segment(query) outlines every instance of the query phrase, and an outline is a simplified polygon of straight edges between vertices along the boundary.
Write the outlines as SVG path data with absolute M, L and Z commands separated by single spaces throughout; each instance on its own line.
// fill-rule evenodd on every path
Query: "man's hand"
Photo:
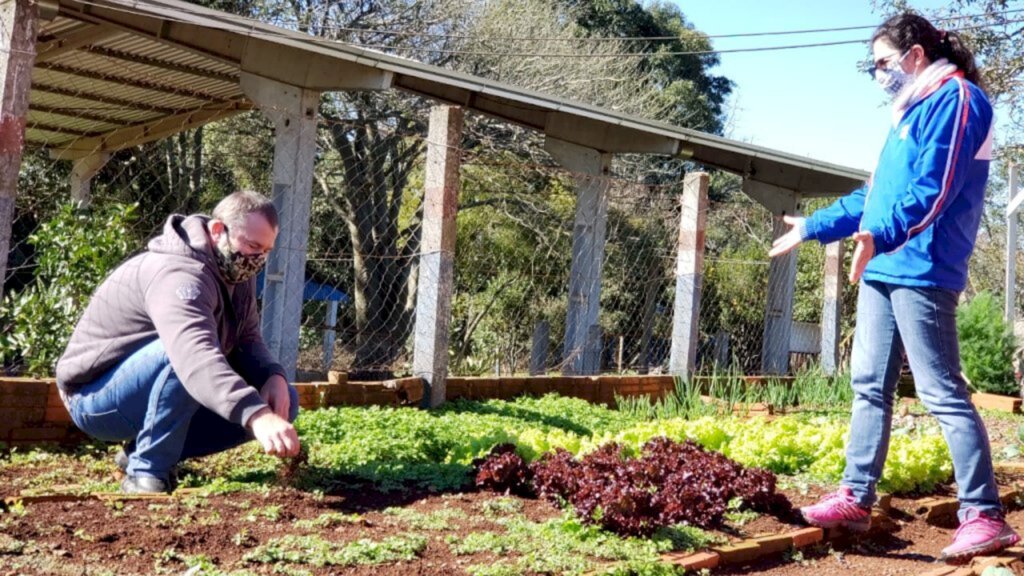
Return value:
M 266 402 L 277 416 L 287 421 L 289 414 L 291 400 L 287 382 L 283 377 L 278 374 L 274 374 L 269 378 L 260 391 L 261 398 Z
M 248 424 L 256 439 L 264 449 L 265 453 L 275 455 L 279 457 L 294 457 L 299 453 L 300 443 L 295 429 L 286 419 L 279 416 L 268 407 L 260 410 L 251 417 Z
M 850 284 L 856 284 L 860 279 L 863 274 L 868 263 L 875 255 L 875 249 L 873 235 L 869 232 L 857 232 L 851 237 L 856 243 L 856 247 L 853 255 L 849 279 Z
M 786 254 L 798 246 L 802 241 L 801 235 L 803 226 L 804 218 L 800 217 L 783 216 L 784 223 L 790 225 L 791 229 L 774 241 L 769 253 L 770 258 Z

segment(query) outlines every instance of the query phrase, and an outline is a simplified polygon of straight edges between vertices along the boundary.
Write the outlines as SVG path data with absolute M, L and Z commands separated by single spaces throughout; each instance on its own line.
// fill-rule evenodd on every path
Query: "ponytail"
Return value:
M 945 58 L 962 72 L 967 80 L 980 87 L 984 88 L 974 56 L 959 34 L 953 31 L 939 31 L 925 18 L 917 14 L 907 12 L 890 17 L 872 35 L 872 43 L 879 39 L 884 39 L 904 53 L 915 45 L 921 45 L 927 58 L 932 61 Z
M 966 79 L 979 87 L 983 87 L 979 69 L 977 67 L 974 56 L 970 49 L 966 46 L 961 37 L 956 31 L 942 31 L 940 34 L 939 54 L 958 67 L 963 73 Z

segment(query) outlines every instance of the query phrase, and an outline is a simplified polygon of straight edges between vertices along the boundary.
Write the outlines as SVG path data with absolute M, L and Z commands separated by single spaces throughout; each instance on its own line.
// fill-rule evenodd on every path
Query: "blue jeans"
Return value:
M 846 465 L 842 484 L 851 488 L 860 506 L 869 506 L 875 502 L 875 485 L 882 473 L 889 445 L 895 391 L 902 363 L 901 346 L 905 347 L 919 399 L 938 420 L 952 456 L 962 516 L 970 506 L 988 514 L 1001 515 L 1002 509 L 994 476 L 989 440 L 984 425 L 971 401 L 961 370 L 956 324 L 958 293 L 946 289 L 905 287 L 874 281 L 863 281 L 860 286 L 852 360 L 852 385 L 854 393 L 850 435 L 846 451 Z
M 171 469 L 181 460 L 217 453 L 237 446 L 253 439 L 250 430 L 226 420 L 198 403 L 187 391 L 173 370 L 162 343 L 157 339 L 127 357 L 96 380 L 67 395 L 66 402 L 71 417 L 76 426 L 91 436 L 104 441 L 135 440 L 135 449 L 129 455 L 128 475 L 147 476 L 169 481 Z M 291 402 L 289 420 L 294 422 L 299 408 L 297 391 L 289 385 Z

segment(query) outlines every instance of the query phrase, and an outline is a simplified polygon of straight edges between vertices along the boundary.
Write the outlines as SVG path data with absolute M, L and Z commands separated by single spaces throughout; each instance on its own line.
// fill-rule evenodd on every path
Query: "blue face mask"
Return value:
M 900 65 L 909 53 L 909 51 L 904 54 L 887 68 L 878 68 L 874 73 L 876 82 L 883 88 L 887 94 L 894 98 L 907 86 L 913 83 L 916 77 L 913 73 L 905 72 Z

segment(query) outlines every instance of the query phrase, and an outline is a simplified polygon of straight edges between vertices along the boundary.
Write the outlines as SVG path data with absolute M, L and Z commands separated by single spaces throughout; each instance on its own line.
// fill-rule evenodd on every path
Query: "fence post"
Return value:
M 430 113 L 423 208 L 422 236 L 414 334 L 413 374 L 426 382 L 427 390 L 423 402 L 430 407 L 440 406 L 445 400 L 445 387 L 448 365 L 449 333 L 454 275 L 454 254 L 464 112 L 462 108 L 451 106 L 435 106 Z
M 823 293 L 823 306 L 821 322 L 821 340 L 820 363 L 822 369 L 825 374 L 832 375 L 837 374 L 839 361 L 839 346 L 841 335 L 841 324 L 843 289 L 842 269 L 844 249 L 844 244 L 842 240 L 827 245 L 825 249 L 825 263 Z
M 243 92 L 258 105 L 265 116 L 275 123 L 273 171 L 273 200 L 280 216 L 280 229 L 275 249 L 271 252 L 266 267 L 261 326 L 264 339 L 270 351 L 284 367 L 290 380 L 294 380 L 298 358 L 312 194 L 312 185 L 317 134 L 317 121 L 320 93 L 242 72 L 240 82 Z
M 542 320 L 535 325 L 532 340 L 531 357 L 529 373 L 531 376 L 542 375 L 546 373 L 549 346 L 550 332 L 550 325 L 548 321 Z
M 3 287 L 6 279 L 18 179 L 24 144 L 31 83 L 31 76 L 36 54 L 36 39 L 38 27 L 38 4 L 30 0 L 8 0 L 0 4 L 0 299 L 4 298 Z
M 681 212 L 677 246 L 676 286 L 675 291 L 672 335 L 669 370 L 672 375 L 688 377 L 695 371 L 703 276 L 706 218 L 708 202 L 709 175 L 705 173 L 690 173 L 685 176 L 681 205 Z
M 1004 314 L 1007 321 L 1012 328 L 1015 322 L 1016 308 L 1015 304 L 1016 296 L 1016 257 L 1018 249 L 1018 226 L 1019 218 L 1018 211 L 1024 198 L 1024 191 L 1018 193 L 1020 166 L 1012 163 L 1009 168 L 1009 183 L 1007 203 L 1007 231 L 1006 258 L 1007 262 L 1005 284 L 1005 305 Z
M 591 326 L 598 324 L 602 271 L 605 249 L 609 178 L 611 155 L 595 150 L 548 137 L 545 142 L 545 148 L 559 164 L 575 173 L 578 191 L 573 236 L 572 261 L 570 275 L 569 296 L 563 352 L 563 374 L 568 375 L 584 375 L 596 373 L 590 371 L 592 363 L 585 360 Z

